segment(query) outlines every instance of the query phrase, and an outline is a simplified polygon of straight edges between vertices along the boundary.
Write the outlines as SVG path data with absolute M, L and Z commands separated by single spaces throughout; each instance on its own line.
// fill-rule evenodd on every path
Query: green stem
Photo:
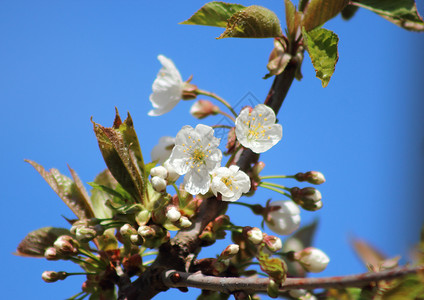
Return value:
M 281 189 L 274 188 L 270 186 L 268 186 L 262 183 L 260 183 L 259 186 L 276 192 L 284 195 L 288 197 L 290 197 L 290 195 L 286 193 L 285 192 L 280 190 Z
M 147 252 L 142 254 L 141 256 L 143 257 L 152 255 L 156 255 L 160 252 L 156 251 L 150 251 L 152 252 Z
M 215 99 L 228 108 L 235 117 L 239 116 L 237 114 L 228 102 L 214 93 L 202 90 L 197 89 L 195 92 L 199 95 L 204 95 Z
M 104 266 L 104 262 L 98 257 L 94 255 L 93 255 L 89 252 L 82 248 L 79 248 L 78 251 L 79 253 L 88 257 L 89 258 L 90 258 L 99 263 L 99 265 L 100 265 Z
M 144 263 L 143 262 L 143 266 L 146 266 L 154 262 L 156 260 L 154 259 L 148 261 Z
M 80 262 L 88 265 L 96 269 L 100 267 L 99 266 L 92 263 L 88 261 L 86 261 L 77 257 L 71 257 L 70 260 L 77 263 Z
M 261 184 L 264 184 L 269 186 L 274 187 L 285 190 L 290 192 L 290 188 L 288 188 L 282 185 L 269 182 L 261 182 Z
M 253 209 L 253 206 L 255 205 L 245 203 L 243 202 L 239 202 L 235 201 L 237 202 L 229 202 L 229 204 L 234 205 L 232 204 L 237 205 L 238 205 L 247 207 L 251 209 Z
M 221 110 L 220 109 L 218 113 L 224 116 L 225 116 L 234 122 L 235 122 L 235 118 L 232 116 Z
M 295 176 L 291 175 L 269 175 L 265 176 L 261 176 L 260 179 L 278 179 L 291 178 L 295 178 Z
M 73 273 L 66 273 L 67 276 L 76 275 L 97 275 L 97 273 L 87 272 L 75 272 Z

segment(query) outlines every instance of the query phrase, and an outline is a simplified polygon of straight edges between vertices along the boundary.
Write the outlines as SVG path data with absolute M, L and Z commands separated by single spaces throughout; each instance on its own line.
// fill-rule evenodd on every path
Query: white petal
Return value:
M 184 178 L 184 187 L 187 192 L 194 195 L 199 194 L 205 194 L 208 192 L 210 185 L 210 177 L 208 173 L 206 172 L 195 172 L 191 171 L 186 174 Z

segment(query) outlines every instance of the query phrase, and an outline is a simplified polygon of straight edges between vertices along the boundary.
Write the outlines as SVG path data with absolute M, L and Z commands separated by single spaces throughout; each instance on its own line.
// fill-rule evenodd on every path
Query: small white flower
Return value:
M 309 272 L 318 273 L 324 270 L 327 266 L 330 260 L 328 256 L 324 252 L 319 249 L 313 247 L 309 247 L 299 252 L 295 253 L 295 257 L 298 262 Z
M 217 148 L 221 140 L 213 136 L 214 132 L 213 128 L 202 124 L 198 124 L 195 129 L 188 125 L 183 127 L 176 136 L 176 142 L 169 161 L 170 165 L 175 168 L 176 172 L 181 175 L 185 175 L 183 183 L 186 191 L 192 194 L 204 194 L 209 190 L 210 184 L 210 173 L 220 166 L 222 156 L 222 152 Z
M 158 144 L 154 146 L 151 152 L 151 157 L 152 161 L 158 161 L 159 164 L 161 164 L 168 159 L 171 154 L 173 148 L 175 144 L 175 137 L 166 136 L 162 136 L 159 140 Z
M 258 104 L 251 112 L 249 107 L 243 109 L 237 118 L 235 123 L 236 127 L 235 131 L 238 141 L 245 147 L 250 149 L 256 153 L 262 153 L 268 150 L 282 139 L 282 126 L 279 124 L 275 124 L 276 120 L 274 111 L 269 107 L 263 104 Z
M 151 178 L 151 181 L 153 189 L 158 192 L 162 192 L 166 190 L 167 184 L 166 180 L 158 176 L 155 176 Z
M 297 204 L 290 200 L 286 201 L 281 200 L 279 201 L 275 201 L 270 203 L 269 207 L 279 206 L 279 210 L 270 211 L 265 219 L 265 221 L 269 229 L 278 234 L 283 235 L 288 235 L 295 231 L 299 227 L 301 219 L 300 216 L 300 210 Z
M 216 197 L 219 192 L 222 196 L 222 201 L 230 201 L 232 202 L 237 200 L 241 197 L 242 193 L 247 193 L 250 189 L 251 184 L 249 176 L 245 173 L 239 169 L 239 167 L 235 165 L 231 165 L 229 168 L 225 167 L 221 167 L 216 170 L 212 173 L 212 180 L 211 189 Z
M 150 175 L 153 177 L 157 176 L 163 179 L 166 179 L 168 175 L 168 173 L 167 169 L 163 166 L 156 166 L 158 167 L 153 167 L 150 171 Z
M 154 108 L 147 113 L 151 116 L 158 116 L 164 114 L 168 112 L 178 104 L 182 97 L 183 90 L 184 84 L 181 76 L 178 70 L 175 66 L 173 62 L 169 59 L 162 55 L 158 55 L 158 59 L 162 65 L 162 67 L 159 72 L 152 86 L 153 93 L 149 97 L 151 103 Z

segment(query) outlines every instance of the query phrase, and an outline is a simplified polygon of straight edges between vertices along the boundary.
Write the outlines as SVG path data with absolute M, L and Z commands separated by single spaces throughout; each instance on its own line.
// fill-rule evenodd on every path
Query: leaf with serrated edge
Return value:
M 338 36 L 333 32 L 329 30 L 323 28 L 319 28 L 306 33 L 304 28 L 302 32 L 304 38 L 307 50 L 311 58 L 314 67 L 316 72 L 316 76 L 321 80 L 323 88 L 327 86 L 333 73 L 334 73 L 335 67 L 338 60 L 338 52 L 337 48 L 338 42 Z
M 232 37 L 243 38 L 262 38 L 281 37 L 282 33 L 279 19 L 274 12 L 262 6 L 254 5 L 247 7 L 236 13 L 228 20 L 226 29 L 217 39 Z
M 132 121 L 130 117 L 122 123 L 116 123 L 117 117 L 120 120 L 118 112 L 116 112 L 114 127 L 110 128 L 106 128 L 97 123 L 93 122 L 94 129 L 102 155 L 111 173 L 124 189 L 128 191 L 136 201 L 144 201 L 144 181 L 140 165 L 143 165 L 141 153 L 139 150 L 138 140 L 132 134 Z
M 359 1 L 352 1 L 352 4 L 370 10 L 391 22 L 407 30 L 416 31 L 424 31 L 424 22 L 422 18 L 419 14 L 414 0 L 363 0 Z
M 307 32 L 323 24 L 335 16 L 342 11 L 342 9 L 350 2 L 347 0 L 310 0 L 304 10 L 304 17 L 302 23 L 302 25 Z
M 72 235 L 68 229 L 60 228 L 49 227 L 45 227 L 33 231 L 27 234 L 27 235 L 20 243 L 17 248 L 17 252 L 13 254 L 20 256 L 35 257 L 44 257 L 44 253 L 46 249 L 53 246 L 53 244 L 59 236 L 66 235 Z
M 54 169 L 47 171 L 40 165 L 33 161 L 29 160 L 24 160 L 31 164 L 39 173 L 64 202 L 74 213 L 79 219 L 88 219 L 94 217 L 94 215 L 91 207 L 85 198 L 80 194 L 83 193 L 80 188 L 82 187 L 78 188 L 76 183 L 66 176 L 61 174 L 58 170 Z M 80 181 L 77 185 L 83 185 Z M 77 174 L 74 172 L 75 176 Z
M 225 28 L 227 25 L 227 20 L 235 13 L 246 7 L 239 4 L 233 4 L 215 1 L 206 4 L 201 8 L 191 17 L 187 20 L 180 23 L 180 24 L 193 25 L 203 25 L 208 26 L 221 27 Z

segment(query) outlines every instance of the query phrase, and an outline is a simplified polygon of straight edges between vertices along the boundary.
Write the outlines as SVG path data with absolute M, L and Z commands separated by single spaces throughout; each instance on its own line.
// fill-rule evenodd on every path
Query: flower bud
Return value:
M 139 226 L 145 225 L 150 220 L 151 216 L 151 212 L 147 210 L 143 210 L 139 212 L 138 212 L 135 217 L 135 220 Z
M 190 114 L 194 117 L 198 119 L 202 119 L 210 115 L 217 115 L 220 110 L 218 106 L 214 105 L 211 101 L 205 100 L 197 100 L 192 106 L 190 110 Z
M 272 279 L 270 279 L 268 284 L 267 287 L 267 294 L 272 298 L 277 298 L 279 294 L 279 284 L 277 283 Z
M 263 241 L 265 244 L 266 248 L 270 251 L 274 253 L 282 249 L 282 242 L 280 238 L 275 236 L 268 235 L 264 237 Z
M 63 280 L 69 275 L 65 272 L 61 271 L 62 272 L 48 271 L 44 271 L 42 274 L 42 278 L 45 282 L 50 283 L 51 283 L 55 282 L 59 280 Z
M 119 230 L 120 234 L 126 239 L 128 238 L 129 239 L 131 235 L 136 234 L 137 234 L 137 232 L 135 228 L 129 224 L 124 224 Z
M 44 257 L 48 260 L 58 260 L 62 258 L 61 255 L 58 254 L 56 248 L 54 247 L 50 247 L 46 249 L 44 253 Z
M 265 222 L 270 230 L 280 235 L 288 235 L 298 229 L 301 220 L 300 215 L 300 210 L 297 204 L 290 200 L 286 201 L 281 200 L 279 201 L 275 201 L 267 205 L 265 220 Z
M 265 165 L 265 163 L 261 161 L 259 161 L 253 166 L 252 170 L 252 174 L 253 178 L 259 182 L 260 181 L 259 176 L 260 176 L 260 172 L 264 169 Z
M 225 248 L 222 252 L 219 257 L 220 260 L 228 259 L 232 257 L 238 253 L 239 251 L 239 245 L 235 244 L 231 244 Z
M 167 207 L 166 216 L 170 222 L 176 222 L 180 219 L 181 215 L 181 214 L 178 209 L 174 206 L 171 205 Z
M 197 91 L 196 93 L 197 87 L 197 86 L 189 82 L 192 80 L 192 75 L 188 80 L 183 83 L 183 87 L 182 98 L 184 100 L 192 100 L 196 98 L 197 96 Z
M 303 289 L 294 289 L 289 291 L 289 295 L 294 298 L 299 298 L 306 295 L 307 293 L 307 291 Z
M 192 222 L 185 216 L 181 216 L 181 218 L 179 220 L 179 226 L 182 228 L 187 228 L 191 226 L 192 224 Z
M 158 176 L 155 176 L 151 178 L 151 181 L 153 189 L 158 192 L 162 192 L 166 190 L 167 182 L 162 178 Z
M 321 172 L 315 171 L 309 171 L 305 173 L 298 173 L 295 175 L 295 179 L 302 182 L 302 181 L 306 181 L 312 184 L 316 184 L 317 185 L 321 184 L 325 182 L 325 178 L 323 174 Z
M 324 270 L 327 266 L 330 260 L 328 256 L 324 252 L 319 249 L 313 247 L 309 247 L 305 249 L 294 254 L 295 259 L 309 272 L 318 273 Z
M 138 234 L 142 237 L 147 238 L 152 237 L 154 236 L 156 232 L 155 231 L 152 227 L 145 225 L 144 226 L 140 226 L 138 229 Z
M 259 228 L 255 227 L 247 231 L 247 236 L 250 241 L 254 244 L 257 245 L 261 243 L 263 239 L 263 234 L 261 230 Z
M 297 187 L 295 187 L 290 190 L 293 201 L 295 202 L 299 205 L 306 210 L 311 211 L 315 211 L 321 208 L 323 204 L 321 200 L 322 196 L 320 192 L 316 189 L 312 187 L 308 187 L 300 189 Z
M 176 171 L 174 167 L 169 163 L 169 159 L 165 161 L 163 165 L 166 169 L 168 174 L 166 180 L 169 182 L 175 182 L 180 176 Z
M 56 250 L 57 250 L 57 254 L 62 255 L 68 256 L 69 255 L 74 255 L 78 253 L 78 246 L 79 246 L 78 242 L 71 237 L 72 236 L 62 235 L 55 241 L 53 245 Z
M 156 166 L 158 167 L 153 167 L 150 171 L 150 175 L 153 177 L 157 176 L 163 179 L 166 179 L 168 174 L 166 173 L 168 173 L 166 168 L 162 166 Z
M 130 236 L 130 240 L 132 244 L 139 246 L 143 244 L 144 242 L 144 238 L 137 234 L 134 234 Z

